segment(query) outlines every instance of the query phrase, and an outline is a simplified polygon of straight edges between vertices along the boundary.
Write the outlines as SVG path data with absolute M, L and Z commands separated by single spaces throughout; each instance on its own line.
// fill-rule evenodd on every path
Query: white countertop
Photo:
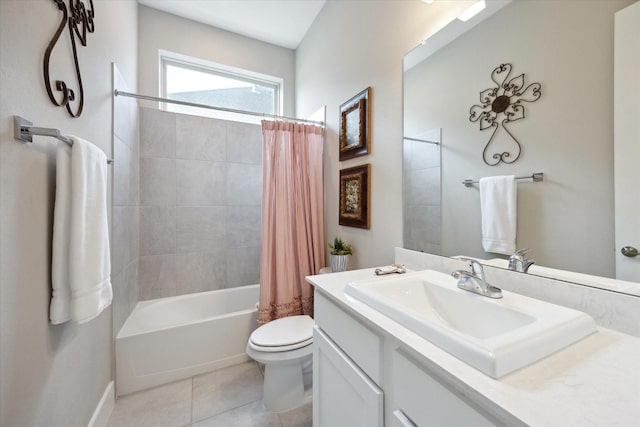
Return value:
M 353 314 L 367 319 L 373 327 L 381 329 L 414 350 L 440 369 L 439 375 L 451 382 L 452 386 L 472 399 L 475 394 L 483 396 L 479 403 L 488 411 L 504 419 L 514 417 L 526 424 L 534 426 L 640 426 L 640 338 L 635 337 L 604 328 L 569 347 L 530 365 L 498 379 L 494 379 L 473 368 L 387 317 L 364 304 L 344 294 L 344 288 L 347 282 L 375 278 L 374 268 L 337 273 L 310 276 L 306 279 L 319 291 Z

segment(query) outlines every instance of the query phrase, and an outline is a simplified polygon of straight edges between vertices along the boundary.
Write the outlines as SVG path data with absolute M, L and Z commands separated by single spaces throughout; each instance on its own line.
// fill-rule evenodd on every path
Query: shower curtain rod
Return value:
M 422 142 L 436 145 L 440 145 L 440 143 L 439 142 L 431 141 L 423 139 L 407 137 L 403 137 L 404 140 L 414 141 L 418 142 Z
M 259 113 L 248 111 L 219 107 L 176 100 L 170 99 L 137 94 L 116 90 L 113 91 L 115 96 L 123 96 L 146 100 L 169 103 L 187 106 L 210 109 L 227 112 L 271 118 L 288 120 L 319 125 L 323 127 L 325 126 L 324 122 L 276 115 L 263 113 Z

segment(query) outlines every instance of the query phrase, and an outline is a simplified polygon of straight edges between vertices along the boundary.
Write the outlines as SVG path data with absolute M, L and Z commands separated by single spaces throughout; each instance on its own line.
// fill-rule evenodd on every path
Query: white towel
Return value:
M 488 252 L 511 255 L 516 250 L 517 194 L 515 176 L 498 176 L 479 179 L 482 225 L 482 242 L 484 250 Z
M 52 258 L 52 297 L 50 307 L 50 319 L 52 324 L 59 324 L 70 320 L 69 256 L 69 236 L 71 211 L 71 148 L 67 143 L 59 142 L 57 146 L 56 167 L 56 187 L 54 211 Z
M 63 143 L 59 144 L 57 153 L 56 192 L 52 263 L 52 279 L 53 291 L 50 312 L 51 323 L 56 324 L 71 320 L 81 323 L 89 321 L 98 316 L 112 302 L 112 290 L 110 276 L 110 258 L 107 201 L 107 160 L 105 154 L 93 144 L 72 136 L 73 145 L 70 149 Z

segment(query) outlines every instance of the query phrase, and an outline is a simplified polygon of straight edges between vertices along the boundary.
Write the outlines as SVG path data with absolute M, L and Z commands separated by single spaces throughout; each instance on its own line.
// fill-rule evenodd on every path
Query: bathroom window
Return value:
M 282 79 L 257 73 L 168 52 L 161 52 L 160 58 L 161 78 L 161 96 L 165 98 L 238 110 L 269 114 L 281 114 Z M 237 114 L 175 104 L 166 103 L 161 107 L 168 111 L 192 114 L 218 118 L 257 123 L 260 117 Z

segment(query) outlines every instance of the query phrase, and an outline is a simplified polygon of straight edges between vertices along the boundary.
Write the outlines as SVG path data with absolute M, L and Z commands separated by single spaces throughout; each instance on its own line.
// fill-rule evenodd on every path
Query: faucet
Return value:
M 525 254 L 530 250 L 526 248 L 522 249 L 518 250 L 509 258 L 509 264 L 508 266 L 509 270 L 527 273 L 530 266 L 536 262 L 530 259 L 526 259 Z
M 469 262 L 470 271 L 462 270 L 457 270 L 451 273 L 452 277 L 458 279 L 458 288 L 485 296 L 491 298 L 502 298 L 502 293 L 500 289 L 487 283 L 485 279 L 483 267 L 478 261 L 470 258 L 458 257 L 458 259 Z

